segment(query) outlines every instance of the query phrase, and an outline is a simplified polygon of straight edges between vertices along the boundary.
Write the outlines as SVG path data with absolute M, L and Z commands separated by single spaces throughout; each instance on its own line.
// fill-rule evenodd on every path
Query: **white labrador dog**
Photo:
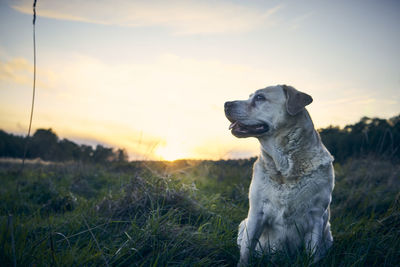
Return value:
M 247 218 L 240 223 L 237 241 L 240 248 L 240 260 L 239 265 L 247 265 L 251 253 L 255 250 L 261 253 L 268 252 L 285 251 L 291 254 L 296 253 L 299 249 L 304 248 L 314 256 L 314 261 L 321 259 L 333 243 L 329 221 L 331 196 L 334 184 L 333 158 L 323 144 L 305 107 L 312 102 L 311 96 L 301 92 L 290 86 L 280 85 L 257 90 L 248 100 L 225 102 L 225 115 L 231 123 L 230 128 L 234 136 L 241 138 L 246 137 L 256 137 L 261 145 L 261 152 L 253 168 L 253 175 L 249 191 L 249 209 Z

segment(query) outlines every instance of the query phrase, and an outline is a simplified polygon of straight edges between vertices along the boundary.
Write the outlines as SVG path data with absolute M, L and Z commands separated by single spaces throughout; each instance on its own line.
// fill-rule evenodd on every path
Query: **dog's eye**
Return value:
M 255 101 L 264 101 L 267 99 L 262 95 L 257 95 L 254 97 Z

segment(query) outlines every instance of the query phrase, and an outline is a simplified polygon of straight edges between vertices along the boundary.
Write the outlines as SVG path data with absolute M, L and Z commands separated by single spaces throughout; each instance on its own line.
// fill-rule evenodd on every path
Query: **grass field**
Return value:
M 236 266 L 239 256 L 236 240 L 238 223 L 246 216 L 248 206 L 247 195 L 253 160 L 232 160 L 228 161 L 191 161 L 115 163 L 104 166 L 73 163 L 63 164 L 28 164 L 22 173 L 18 173 L 19 165 L 5 162 L 0 164 L 0 263 L 4 266 L 42 266 Z M 348 160 L 344 165 L 335 164 L 336 184 L 333 196 L 331 225 L 335 242 L 327 257 L 317 264 L 321 266 L 398 266 L 400 259 L 400 165 L 376 158 Z M 266 255 L 252 259 L 252 266 L 311 266 L 311 258 L 305 253 L 300 251 L 294 259 L 283 254 L 274 256 Z

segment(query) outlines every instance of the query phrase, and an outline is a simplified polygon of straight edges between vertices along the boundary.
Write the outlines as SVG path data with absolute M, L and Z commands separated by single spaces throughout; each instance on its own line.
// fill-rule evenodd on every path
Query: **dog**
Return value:
M 240 251 L 239 267 L 247 265 L 251 254 L 255 251 L 259 253 L 272 253 L 280 251 L 284 251 L 292 255 L 305 248 L 308 253 L 313 256 L 314 262 L 319 261 L 333 244 L 333 239 L 330 228 L 330 206 L 334 184 L 333 158 L 322 142 L 305 107 L 313 101 L 312 97 L 288 85 L 277 85 L 258 90 L 250 96 L 248 100 L 232 101 L 224 103 L 225 115 L 231 123 L 229 128 L 234 136 L 239 138 L 254 137 L 259 140 L 261 151 L 253 167 L 253 174 L 249 190 L 249 209 L 247 218 L 240 222 L 237 241 Z

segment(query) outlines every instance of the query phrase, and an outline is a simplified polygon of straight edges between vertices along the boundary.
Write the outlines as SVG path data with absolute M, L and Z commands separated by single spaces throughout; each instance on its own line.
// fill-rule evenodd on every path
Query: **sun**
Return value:
M 154 153 L 156 157 L 162 159 L 160 160 L 173 161 L 179 159 L 187 158 L 189 155 L 188 150 L 183 147 L 179 144 L 174 142 L 172 143 L 168 142 L 168 143 L 158 146 Z

